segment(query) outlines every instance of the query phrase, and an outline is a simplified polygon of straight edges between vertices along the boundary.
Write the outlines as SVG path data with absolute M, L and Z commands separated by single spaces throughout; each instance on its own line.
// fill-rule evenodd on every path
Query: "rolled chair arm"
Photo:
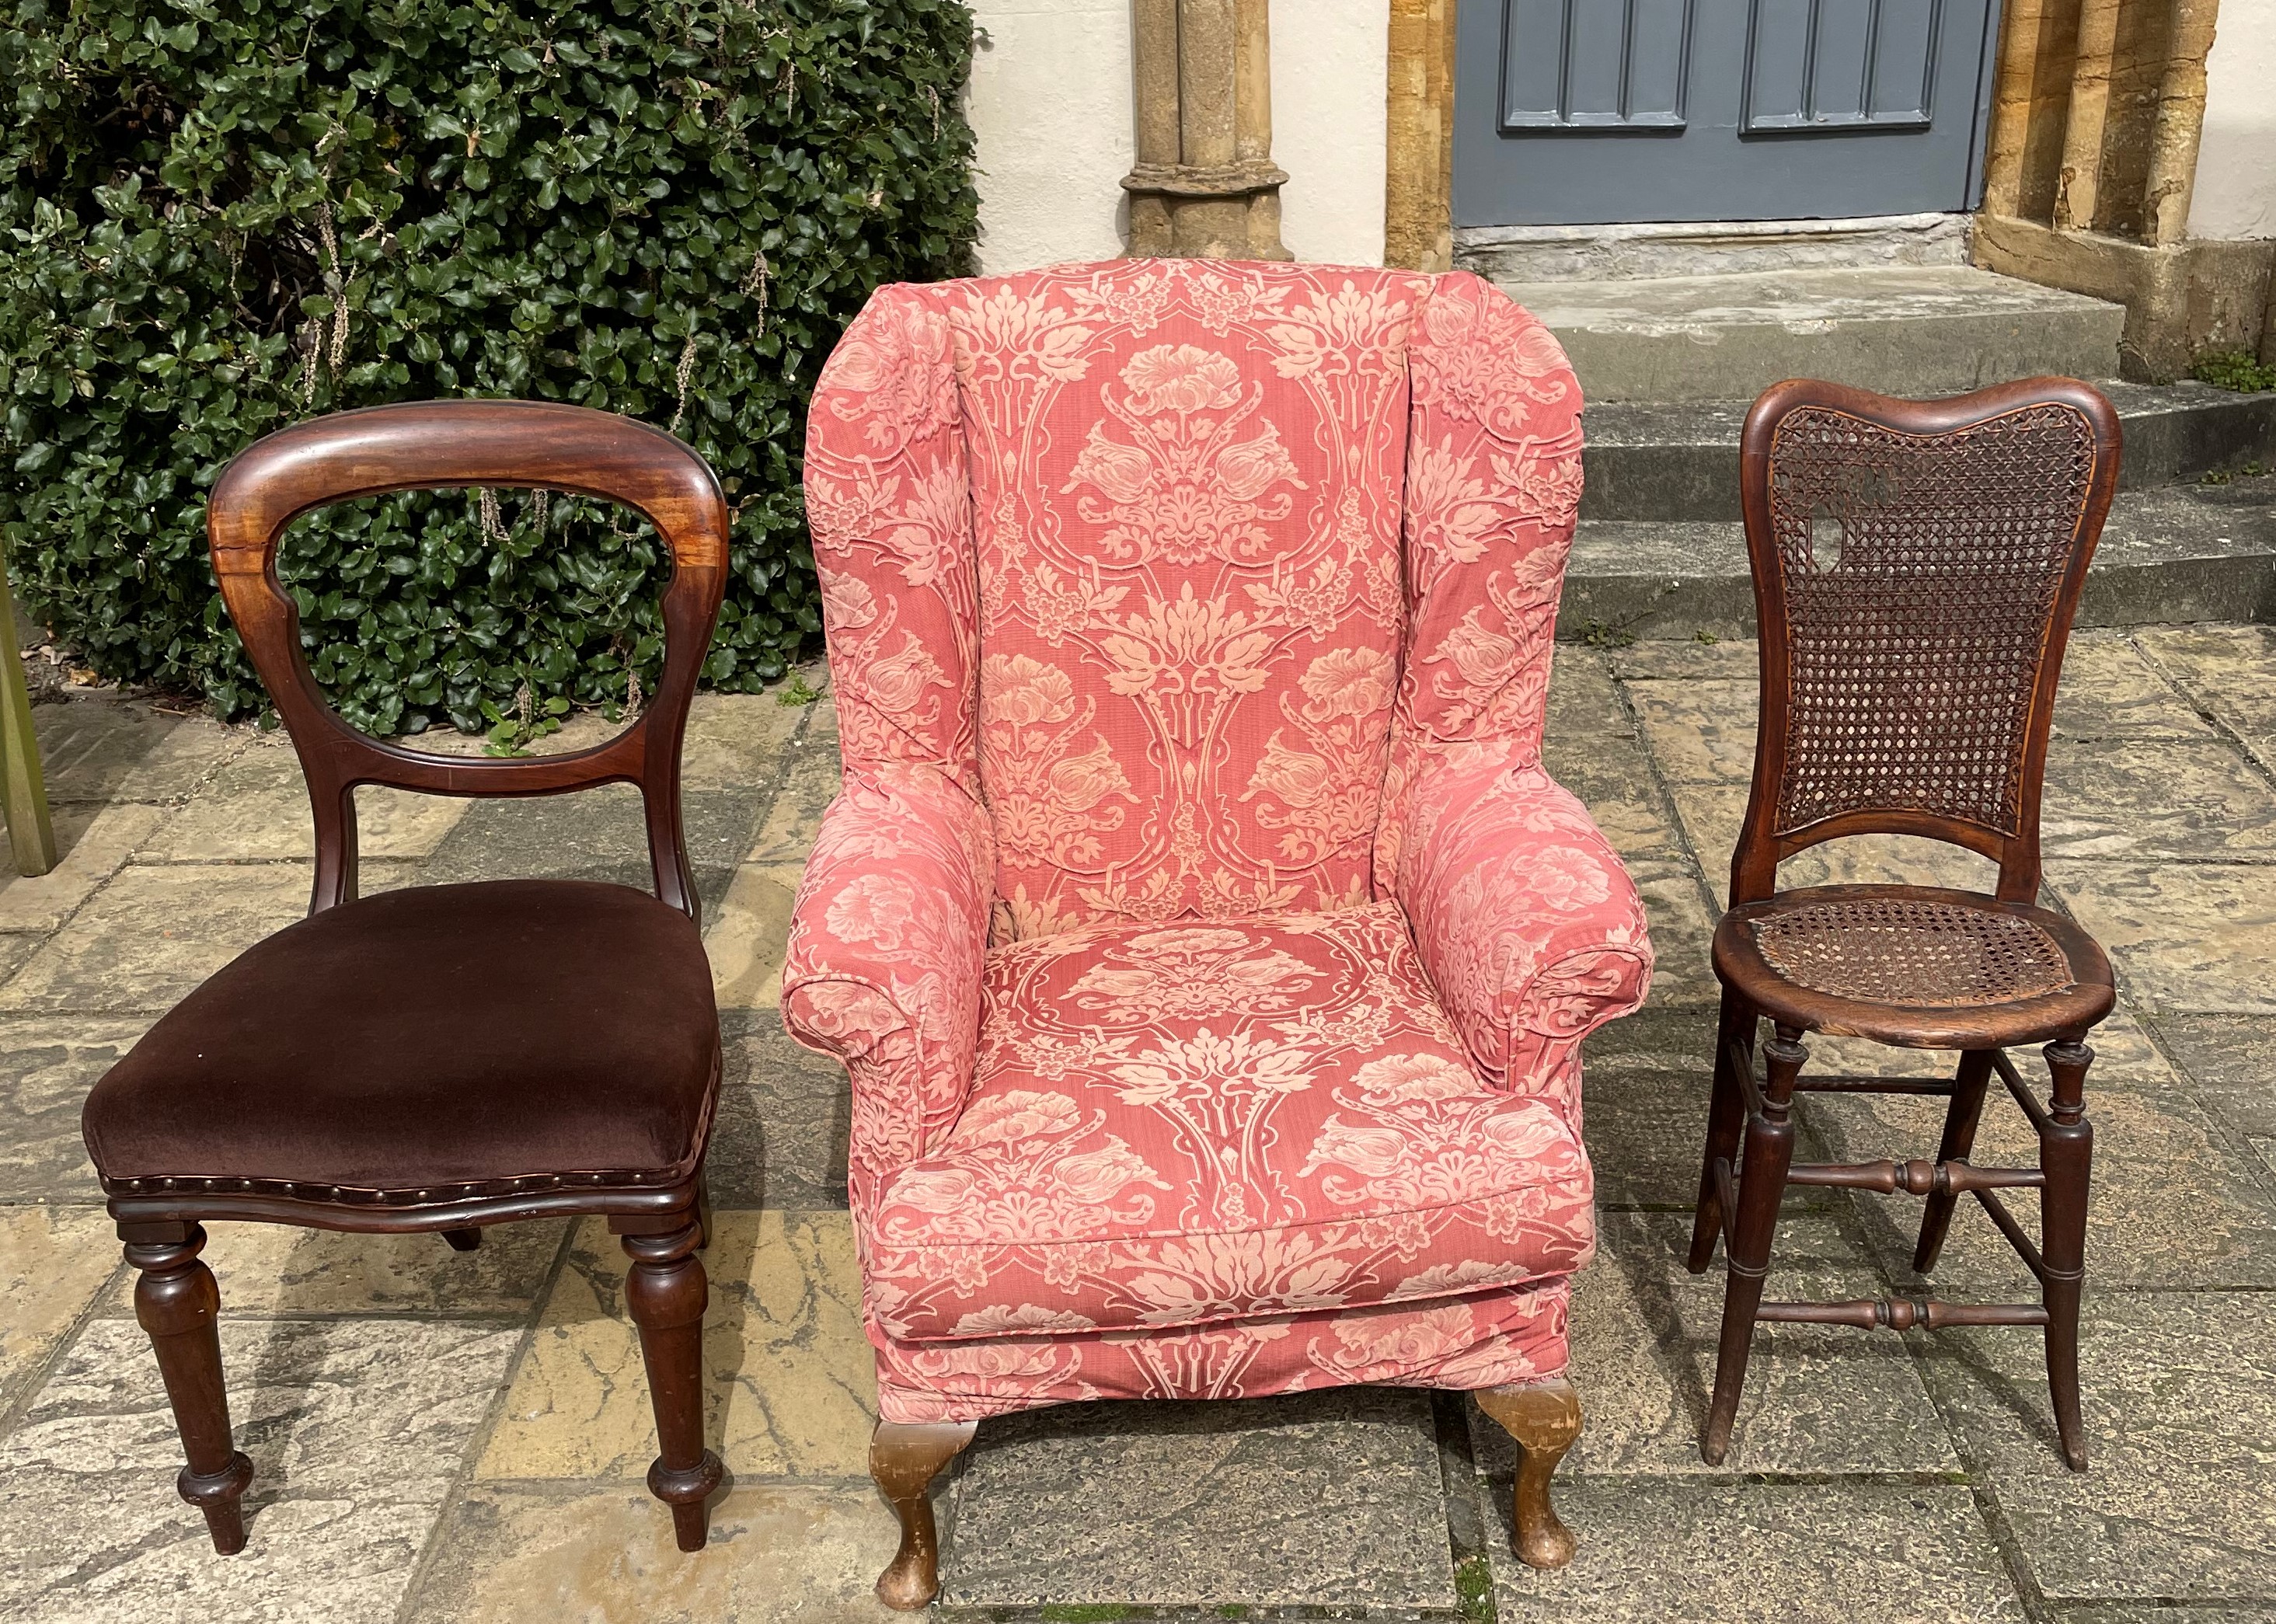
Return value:
M 827 811 L 794 906 L 784 977 L 782 1009 L 785 1026 L 794 1040 L 846 1061 L 854 1087 L 851 1150 L 855 1178 L 880 1175 L 917 1156 L 959 1116 L 969 1090 L 976 1053 L 993 864 L 991 830 L 985 811 L 936 767 L 888 762 L 853 770 Z
M 1564 1061 L 1589 1031 L 1641 1006 L 1649 987 L 1653 955 L 1642 901 L 1626 870 L 1579 801 L 1504 740 L 1428 751 L 1407 786 L 1395 889 L 1440 998 L 1482 1073 L 1513 1092 L 1564 1089 Z

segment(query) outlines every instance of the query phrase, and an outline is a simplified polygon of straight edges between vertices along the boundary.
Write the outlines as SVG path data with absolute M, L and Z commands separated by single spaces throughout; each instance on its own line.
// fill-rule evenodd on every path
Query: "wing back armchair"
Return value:
M 1539 765 L 1552 626 L 1581 487 L 1578 386 L 1551 334 L 1476 277 L 1222 262 L 1129 261 L 878 292 L 830 358 L 812 406 L 806 477 L 845 762 L 795 907 L 782 1006 L 792 1034 L 846 1060 L 853 1085 L 850 1184 L 882 1408 L 872 1467 L 902 1517 L 903 1545 L 879 1592 L 913 1607 L 937 1588 L 928 1484 L 984 1416 L 1076 1400 L 1271 1394 L 1358 1382 L 1474 1390 L 1523 1445 L 1517 1540 L 1527 1559 L 1553 1566 L 1572 1549 L 1547 1506 L 1547 1477 L 1580 1422 L 1564 1373 L 1569 1278 L 1592 1251 L 1591 1171 L 1580 1138 L 1579 1040 L 1643 999 L 1651 956 L 1637 894 L 1582 806 Z

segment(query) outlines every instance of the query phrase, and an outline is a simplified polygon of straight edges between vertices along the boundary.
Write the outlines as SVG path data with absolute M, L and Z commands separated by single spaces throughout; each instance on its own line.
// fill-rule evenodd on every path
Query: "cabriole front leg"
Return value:
M 254 1475 L 251 1461 L 233 1446 L 217 1333 L 218 1294 L 214 1277 L 199 1256 L 207 1238 L 201 1226 L 193 1224 L 120 1225 L 126 1260 L 139 1270 L 133 1298 L 139 1323 L 149 1335 L 178 1426 L 186 1463 L 177 1479 L 180 1497 L 203 1512 L 216 1552 L 232 1555 L 247 1544 L 241 1500 Z
M 1575 1537 L 1556 1515 L 1550 1494 L 1551 1479 L 1559 1462 L 1582 1432 L 1583 1416 L 1575 1389 L 1562 1377 L 1543 1385 L 1483 1389 L 1474 1395 L 1481 1409 L 1510 1434 L 1520 1450 L 1513 1498 L 1514 1545 L 1521 1560 L 1537 1569 L 1560 1568 L 1571 1561 L 1578 1545 Z
M 896 1513 L 900 1527 L 900 1543 L 895 1558 L 877 1581 L 876 1594 L 888 1606 L 905 1611 L 922 1609 L 933 1600 L 939 1590 L 937 1532 L 929 1493 L 933 1478 L 973 1440 L 976 1422 L 910 1424 L 880 1421 L 874 1430 L 869 1456 L 872 1476 Z

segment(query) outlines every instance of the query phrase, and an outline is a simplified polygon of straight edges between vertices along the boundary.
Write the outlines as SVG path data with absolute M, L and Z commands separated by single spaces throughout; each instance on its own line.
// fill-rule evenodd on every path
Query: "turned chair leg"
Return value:
M 1965 1051 L 1961 1058 L 1938 1155 L 1939 1164 L 1967 1158 L 1972 1150 L 1992 1067 L 1992 1051 Z M 1945 1188 L 1928 1194 L 1912 1268 L 1916 1273 L 1926 1274 L 1935 1268 L 1959 1198 L 1958 1192 Z
M 929 1491 L 935 1476 L 970 1443 L 976 1430 L 976 1422 L 908 1424 L 881 1421 L 875 1427 L 869 1454 L 871 1475 L 899 1519 L 900 1540 L 897 1554 L 877 1581 L 876 1593 L 885 1605 L 897 1610 L 915 1611 L 933 1601 L 939 1590 L 937 1535 Z
M 1718 1159 L 1736 1161 L 1745 1119 L 1744 1097 L 1732 1069 L 1734 1045 L 1740 1063 L 1751 1065 L 1757 1021 L 1754 1012 L 1734 990 L 1725 989 L 1711 1067 L 1712 1092 L 1694 1233 L 1686 1267 L 1694 1274 L 1703 1272 L 1711 1260 L 1715 1243 L 1732 1216 L 1722 1213 L 1714 1169 Z
M 680 1213 L 669 1233 L 624 1233 L 623 1226 L 644 1221 L 617 1219 L 623 1247 L 632 1262 L 626 1287 L 627 1308 L 640 1334 L 661 1449 L 647 1476 L 651 1492 L 671 1508 L 678 1546 L 683 1552 L 703 1550 L 708 1537 L 707 1500 L 723 1481 L 724 1468 L 718 1457 L 705 1446 L 702 1340 L 709 1288 L 701 1263 L 694 1255 L 704 1236 L 693 1213 Z
M 1727 1275 L 1715 1384 L 1701 1444 L 1702 1459 L 1709 1465 L 1720 1465 L 1726 1453 L 1747 1370 L 1756 1311 L 1762 1297 L 1779 1212 L 1792 1160 L 1794 1128 L 1789 1113 L 1792 1097 L 1807 1053 L 1798 1028 L 1779 1024 L 1775 1039 L 1764 1046 L 1768 1076 L 1761 1109 L 1748 1122 L 1742 1165 L 1737 1172 L 1736 1214 L 1729 1220 L 1726 1240 Z
M 207 1238 L 201 1226 L 191 1224 L 120 1225 L 125 1258 L 139 1270 L 134 1294 L 137 1319 L 150 1337 L 183 1445 L 186 1464 L 177 1479 L 180 1497 L 203 1512 L 216 1552 L 230 1555 L 243 1549 L 247 1538 L 240 1499 L 254 1476 L 253 1464 L 233 1444 L 217 1332 L 218 1294 L 214 1277 L 199 1257 Z
M 1550 1495 L 1551 1479 L 1558 1465 L 1582 1432 L 1583 1418 L 1578 1397 L 1569 1380 L 1561 1377 L 1538 1385 L 1483 1390 L 1474 1395 L 1481 1409 L 1509 1433 L 1520 1449 L 1514 1490 L 1514 1532 L 1516 1552 L 1524 1563 L 1539 1569 L 1562 1568 L 1571 1561 L 1577 1547 L 1576 1538 L 1557 1516 Z
M 2040 1133 L 2040 1166 L 2045 1178 L 2042 1230 L 2043 1301 L 2049 1315 L 2045 1331 L 2046 1363 L 2061 1453 L 2072 1469 L 2083 1471 L 2088 1467 L 2079 1377 L 2079 1328 L 2093 1131 L 2083 1112 L 2083 1086 L 2094 1051 L 2083 1043 L 2060 1041 L 2047 1045 L 2044 1052 L 2052 1077 L 2051 1108 Z

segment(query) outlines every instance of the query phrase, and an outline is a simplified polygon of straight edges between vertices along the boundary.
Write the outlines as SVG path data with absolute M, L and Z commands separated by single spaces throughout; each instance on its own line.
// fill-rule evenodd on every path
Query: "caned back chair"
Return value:
M 2037 906 L 2041 787 L 2063 651 L 2117 476 L 2120 429 L 2108 400 L 2076 380 L 2036 378 L 1942 401 L 1910 402 L 1807 379 L 1775 385 L 1750 410 L 1742 438 L 1742 500 L 1760 628 L 1760 709 L 1754 780 L 1712 953 L 1724 995 L 1690 1269 L 1701 1271 L 1726 1236 L 1729 1276 L 1716 1385 L 1701 1448 L 1711 1464 L 1726 1454 L 1757 1320 L 1896 1326 L 1982 1324 L 2043 1325 L 2062 1453 L 2083 1467 L 2075 1348 L 2090 1149 L 2082 1088 L 2091 1054 L 2083 1039 L 2115 1001 L 2110 968 L 2098 945 L 2067 919 Z M 1959 1195 L 1974 1195 L 2042 1283 L 2040 1304 L 1961 1306 L 1929 1300 L 1813 1304 L 1761 1301 L 1779 1197 L 1787 1183 L 1841 1186 L 1926 1197 L 1916 1270 L 1933 1267 Z M 1811 1089 L 1935 1094 L 1951 1097 L 1938 1160 L 1794 1165 L 1792 1096 Z M 1884 884 L 1778 889 L 1779 863 L 1824 841 L 1865 833 L 1924 836 L 1977 852 L 1999 864 L 1992 893 Z M 1804 1032 L 1962 1051 L 1953 1081 L 1802 1077 Z M 1968 1163 L 1988 1081 L 1998 1074 L 2039 1132 L 2038 1169 L 1979 1169 Z M 2053 1093 L 2043 1107 L 2007 1059 L 2007 1046 L 2045 1041 Z M 2033 1244 L 1997 1193 L 2019 1187 L 2042 1192 L 2042 1236 Z M 1753 1074 L 1757 1023 L 1774 1023 L 1764 1081 Z
M 705 1501 L 722 1476 L 702 1431 L 702 1163 L 720 1078 L 718 1027 L 679 814 L 679 762 L 687 710 L 724 590 L 728 521 L 723 497 L 702 459 L 664 432 L 596 411 L 539 402 L 463 401 L 391 406 L 319 418 L 268 436 L 234 460 L 216 485 L 208 513 L 214 565 L 227 609 L 294 745 L 312 797 L 316 855 L 309 917 L 255 945 L 190 994 L 95 1086 L 84 1110 L 85 1137 L 132 1264 L 138 1318 L 151 1335 L 188 1459 L 178 1484 L 225 1554 L 246 1543 L 240 1501 L 254 1471 L 231 1438 L 203 1221 L 247 1219 L 364 1233 L 438 1232 L 467 1251 L 488 1225 L 545 1216 L 606 1215 L 632 1258 L 626 1304 L 641 1332 L 662 1446 L 649 1485 L 671 1508 L 682 1550 L 705 1543 Z M 326 504 L 392 491 L 473 486 L 554 489 L 628 503 L 652 520 L 674 564 L 663 599 L 664 666 L 652 702 L 619 735 L 598 747 L 539 759 L 472 760 L 413 751 L 358 733 L 328 707 L 302 653 L 298 608 L 277 574 L 277 543 L 293 518 Z M 458 797 L 553 795 L 619 781 L 642 793 L 656 893 L 583 881 L 509 880 L 413 887 L 358 899 L 354 790 L 367 784 Z

